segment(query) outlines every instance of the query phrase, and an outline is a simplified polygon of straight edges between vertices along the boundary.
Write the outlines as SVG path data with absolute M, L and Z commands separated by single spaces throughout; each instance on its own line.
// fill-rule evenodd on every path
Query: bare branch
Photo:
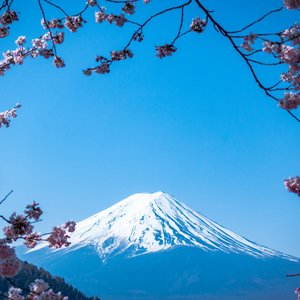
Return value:
M 233 34 L 242 32 L 247 29 L 260 22 L 272 14 L 282 11 L 284 7 L 280 7 L 280 8 L 273 10 L 267 13 L 261 17 L 247 25 L 241 29 L 240 30 L 232 31 L 228 31 L 229 34 Z
M 11 190 L 0 202 L 0 206 L 13 192 L 13 190 Z

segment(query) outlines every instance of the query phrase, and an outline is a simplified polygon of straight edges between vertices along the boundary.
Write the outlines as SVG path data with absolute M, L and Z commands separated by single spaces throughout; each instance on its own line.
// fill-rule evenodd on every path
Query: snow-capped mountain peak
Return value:
M 103 260 L 112 255 L 124 253 L 129 257 L 168 249 L 178 246 L 184 246 L 197 247 L 205 251 L 217 251 L 238 253 L 242 253 L 258 257 L 266 257 L 277 256 L 282 258 L 293 259 L 291 257 L 252 242 L 232 232 L 188 207 L 174 198 L 170 195 L 163 192 L 158 192 L 154 193 L 141 193 L 135 194 L 100 212 L 78 223 L 76 231 L 71 236 L 71 246 L 63 251 L 69 251 L 88 246 L 94 246 Z

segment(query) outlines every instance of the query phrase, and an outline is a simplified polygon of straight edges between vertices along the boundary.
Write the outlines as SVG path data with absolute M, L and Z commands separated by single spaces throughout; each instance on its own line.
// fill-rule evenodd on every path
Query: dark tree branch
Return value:
M 243 59 L 250 70 L 251 73 L 254 79 L 260 88 L 264 91 L 267 96 L 274 100 L 278 102 L 280 100 L 279 99 L 272 95 L 269 91 L 262 83 L 258 77 L 251 63 L 251 60 L 241 51 L 239 46 L 235 43 L 229 32 L 224 29 L 214 18 L 210 13 L 202 4 L 199 0 L 195 0 L 195 1 L 201 10 L 206 14 L 209 19 L 214 25 L 217 30 L 225 37 L 229 40 L 233 47 L 237 52 Z M 300 119 L 293 114 L 290 110 L 286 111 L 296 120 L 300 123 Z M 278 10 L 279 11 L 283 8 Z
M 229 34 L 233 34 L 242 32 L 256 24 L 260 22 L 272 14 L 282 11 L 284 7 L 283 7 L 276 9 L 269 12 L 264 15 L 256 20 L 247 25 L 241 29 L 240 30 L 232 31 L 228 31 Z
M 0 202 L 0 206 L 13 192 L 13 190 L 11 190 Z

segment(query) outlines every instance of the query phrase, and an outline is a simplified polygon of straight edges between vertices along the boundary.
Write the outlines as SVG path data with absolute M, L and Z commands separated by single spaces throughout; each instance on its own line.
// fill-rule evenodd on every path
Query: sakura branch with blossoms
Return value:
M 0 239 L 0 276 L 3 277 L 11 283 L 13 283 L 10 278 L 14 277 L 20 272 L 22 264 L 16 255 L 13 243 L 19 240 L 24 240 L 24 245 L 28 248 L 32 248 L 36 247 L 38 243 L 42 241 L 48 243 L 49 247 L 59 248 L 63 247 L 67 247 L 70 245 L 68 233 L 75 232 L 75 222 L 71 221 L 66 222 L 64 225 L 54 227 L 51 233 L 45 234 L 41 234 L 34 231 L 34 227 L 35 223 L 41 221 L 41 216 L 43 213 L 38 203 L 34 201 L 33 203 L 26 206 L 22 214 L 12 213 L 8 218 L 1 214 L 0 217 L 7 225 L 3 229 L 4 237 Z M 13 287 L 10 289 L 7 297 L 12 300 L 35 299 L 31 297 L 37 295 L 41 297 L 36 299 L 49 299 L 66 300 L 67 298 L 55 293 L 49 288 L 47 284 L 40 280 L 36 280 L 28 289 L 29 294 L 26 298 L 21 295 L 22 289 Z M 0 201 L 0 206 L 11 195 L 12 191 Z
M 49 0 L 38 0 L 38 6 L 41 12 L 42 19 L 41 24 L 46 33 L 37 38 L 32 39 L 31 44 L 26 46 L 26 38 L 22 35 L 16 40 L 17 48 L 13 50 L 9 50 L 4 53 L 4 58 L 0 62 L 0 75 L 4 75 L 13 65 L 22 65 L 25 58 L 32 58 L 43 57 L 47 59 L 53 58 L 53 64 L 58 68 L 65 67 L 65 62 L 58 54 L 57 45 L 62 44 L 65 38 L 65 30 L 75 33 L 88 22 L 84 19 L 84 14 L 88 13 L 91 9 L 95 9 L 95 23 L 107 22 L 122 28 L 126 23 L 136 27 L 131 35 L 127 44 L 120 50 L 112 50 L 109 56 L 97 55 L 96 59 L 97 65 L 83 70 L 84 74 L 88 76 L 93 73 L 100 74 L 106 74 L 110 72 L 112 63 L 133 57 L 133 51 L 129 48 L 134 41 L 143 42 L 145 28 L 155 19 L 170 12 L 179 11 L 179 27 L 178 32 L 171 42 L 155 46 L 156 56 L 162 58 L 173 55 L 177 50 L 175 44 L 178 39 L 192 32 L 201 33 L 211 24 L 213 28 L 229 41 L 235 50 L 242 58 L 249 68 L 256 82 L 266 95 L 277 102 L 280 107 L 285 110 L 296 120 L 300 122 L 299 118 L 293 112 L 300 104 L 300 77 L 299 73 L 300 67 L 300 51 L 299 47 L 300 33 L 299 24 L 294 24 L 289 28 L 276 33 L 269 34 L 261 33 L 244 33 L 253 26 L 263 21 L 271 15 L 281 12 L 285 9 L 297 11 L 300 7 L 299 0 L 283 0 L 283 6 L 267 13 L 256 20 L 238 30 L 232 31 L 226 30 L 214 16 L 213 11 L 208 9 L 198 0 L 192 0 L 165 8 L 145 18 L 142 23 L 131 19 L 137 10 L 141 1 L 146 6 L 151 0 L 102 0 L 119 8 L 119 13 L 108 12 L 107 8 L 99 5 L 98 0 L 87 0 L 80 11 L 74 14 L 69 14 L 65 8 Z M 6 38 L 9 34 L 13 23 L 19 21 L 19 14 L 12 7 L 15 0 L 5 0 L 0 8 L 0 13 L 3 12 L 0 18 L 0 38 Z M 286 72 L 279 71 L 278 82 L 269 86 L 263 83 L 256 69 L 256 65 L 269 67 L 281 65 L 287 67 Z M 195 16 L 187 27 L 185 21 L 185 11 L 192 5 L 196 5 L 199 10 L 198 15 L 203 14 L 203 17 Z M 47 19 L 47 7 L 55 9 L 60 16 L 51 20 Z M 268 57 L 262 60 L 254 57 L 263 53 Z M 273 61 L 269 62 L 271 57 Z

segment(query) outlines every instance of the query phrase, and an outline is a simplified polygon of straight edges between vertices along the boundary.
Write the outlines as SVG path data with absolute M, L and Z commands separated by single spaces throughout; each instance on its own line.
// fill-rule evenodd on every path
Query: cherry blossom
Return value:
M 296 109 L 300 104 L 300 94 L 293 93 L 291 92 L 287 92 L 286 94 L 285 92 L 284 98 L 278 102 L 278 105 L 282 108 L 288 110 Z
M 249 52 L 253 51 L 252 45 L 254 44 L 257 37 L 257 35 L 250 33 L 249 35 L 245 37 L 241 46 L 243 49 Z
M 167 56 L 171 56 L 174 52 L 176 52 L 177 49 L 173 46 L 175 45 L 170 44 L 166 44 L 162 46 L 156 46 L 156 56 L 160 58 L 163 58 Z
M 16 12 L 12 10 L 8 10 L 10 11 L 6 11 L 0 18 L 0 23 L 5 26 L 9 24 L 11 24 L 15 21 L 19 21 L 18 16 Z
M 285 0 L 283 1 L 285 6 L 289 9 L 299 9 L 300 7 L 300 0 Z
M 4 38 L 8 36 L 9 34 L 9 27 L 7 27 L 3 26 L 5 27 L 0 27 L 0 38 Z
M 284 184 L 285 186 L 288 191 L 297 194 L 299 197 L 300 195 L 300 176 L 296 176 L 296 177 L 289 178 L 284 180 Z
M 17 111 L 21 106 L 21 105 L 17 103 L 15 107 L 12 109 L 4 112 L 0 112 L 0 129 L 2 126 L 9 127 L 10 125 L 11 119 L 16 118 L 17 116 Z M 0 70 L 0 74 L 1 76 L 1 72 Z M 1 67 L 1 62 L 0 65 Z
M 65 27 L 69 29 L 71 32 L 75 32 L 81 27 L 82 27 L 85 22 L 81 16 L 69 16 L 71 17 L 67 17 L 65 23 L 64 22 Z
M 21 263 L 15 254 L 10 256 L 5 259 L 0 259 L 0 276 L 7 277 L 12 277 L 16 275 L 21 269 Z
M 26 37 L 24 36 L 19 36 L 15 42 L 18 46 L 21 46 L 26 43 Z
M 131 2 L 126 2 L 124 6 L 123 5 L 122 10 L 125 14 L 126 13 L 130 15 L 134 14 L 135 10 L 135 5 L 133 1 L 133 3 Z
M 49 289 L 49 287 L 47 283 L 40 279 L 36 279 L 34 282 L 29 285 L 29 287 L 30 293 L 26 296 L 22 296 L 22 290 L 19 288 L 11 287 L 9 290 L 8 295 L 9 299 L 14 300 L 68 300 L 68 297 L 64 297 L 59 291 L 59 293 L 55 293 L 52 289 Z
M 88 0 L 87 3 L 89 6 L 93 7 L 97 5 L 97 1 L 95 0 Z
M 133 55 L 132 51 L 128 49 L 123 49 L 125 50 L 117 51 L 112 51 L 111 54 L 111 60 L 114 61 L 126 60 L 128 58 L 132 58 L 133 56 Z
M 207 24 L 207 21 L 206 20 L 202 20 L 198 17 L 196 17 L 196 18 L 192 20 L 192 22 L 190 26 L 190 30 L 198 33 L 202 33 L 204 30 Z
M 61 68 L 66 66 L 65 65 L 64 61 L 60 58 L 56 56 L 55 55 L 54 64 L 57 68 Z
M 70 241 L 69 243 L 68 240 L 69 236 L 66 234 L 66 230 L 60 227 L 54 227 L 51 234 L 50 235 L 47 239 L 48 243 L 49 241 L 49 247 L 60 248 L 64 246 L 66 247 L 70 245 Z
M 69 232 L 74 232 L 76 227 L 76 223 L 73 221 L 69 221 L 64 224 L 64 228 Z
M 8 292 L 8 295 L 9 299 L 14 300 L 24 300 L 24 297 L 21 295 L 22 291 L 20 288 L 11 287 Z
M 296 293 L 298 297 L 297 296 L 298 300 L 300 300 L 300 288 L 296 288 L 295 293 Z
M 35 219 L 33 220 L 38 221 L 43 213 L 43 212 L 39 206 L 39 203 L 38 203 L 34 201 L 32 204 L 28 204 L 25 209 L 24 213 L 28 216 L 29 219 Z
M 105 7 L 101 7 L 101 11 L 99 11 L 95 12 L 95 19 L 96 23 L 101 23 L 106 20 L 107 20 L 108 16 L 105 12 L 106 10 L 106 8 Z

